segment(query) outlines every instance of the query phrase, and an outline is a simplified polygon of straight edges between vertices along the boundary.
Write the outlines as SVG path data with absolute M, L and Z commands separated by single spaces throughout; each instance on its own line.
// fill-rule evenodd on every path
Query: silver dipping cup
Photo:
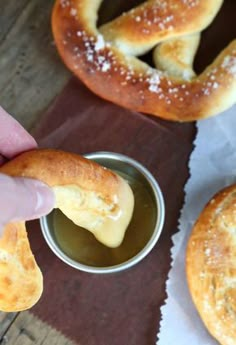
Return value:
M 148 237 L 142 245 L 136 243 L 137 237 L 137 233 L 129 242 L 127 247 L 126 238 L 132 237 L 132 233 L 125 235 L 124 241 L 118 249 L 108 248 L 100 244 L 96 244 L 99 248 L 99 253 L 102 253 L 103 249 L 108 261 L 100 265 L 99 259 L 97 262 L 96 257 L 91 261 L 90 259 L 76 260 L 65 252 L 61 247 L 56 238 L 54 230 L 53 216 L 53 212 L 47 216 L 40 219 L 41 228 L 45 239 L 52 251 L 63 261 L 67 264 L 79 270 L 91 273 L 101 274 L 102 273 L 115 273 L 130 268 L 147 256 L 157 242 L 161 233 L 163 227 L 165 214 L 165 208 L 162 193 L 157 182 L 151 173 L 142 165 L 136 161 L 124 155 L 111 152 L 95 152 L 84 156 L 87 158 L 96 161 L 97 163 L 115 171 L 117 173 L 121 172 L 133 178 L 145 186 L 151 197 L 153 202 L 156 214 L 152 228 L 148 230 Z M 109 261 L 109 256 L 113 257 L 118 254 L 119 258 L 115 264 Z M 131 257 L 126 257 L 125 248 L 129 249 L 130 252 L 133 253 Z M 93 236 L 89 231 L 82 229 L 85 233 L 85 236 Z M 88 240 L 91 241 L 96 241 L 94 237 Z M 91 253 L 95 247 L 91 246 L 90 248 Z M 143 229 L 142 232 L 146 230 L 148 229 Z M 129 229 L 128 227 L 127 232 L 128 234 Z

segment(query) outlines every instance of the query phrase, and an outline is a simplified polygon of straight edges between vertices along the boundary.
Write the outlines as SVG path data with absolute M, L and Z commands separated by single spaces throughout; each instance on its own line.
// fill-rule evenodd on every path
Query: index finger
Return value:
M 36 148 L 37 144 L 35 140 L 16 120 L 12 117 L 0 106 L 0 155 L 10 159 L 22 152 L 30 150 Z

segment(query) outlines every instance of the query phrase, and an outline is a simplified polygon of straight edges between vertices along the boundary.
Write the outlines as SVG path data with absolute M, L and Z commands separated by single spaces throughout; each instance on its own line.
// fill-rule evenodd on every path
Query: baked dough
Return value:
M 222 5 L 223 0 L 149 0 L 127 12 L 98 29 L 96 25 L 98 9 L 103 0 L 56 0 L 52 17 L 52 27 L 56 45 L 63 60 L 70 70 L 79 78 L 95 93 L 103 98 L 130 109 L 158 116 L 164 119 L 176 121 L 189 121 L 202 119 L 220 113 L 235 103 L 236 95 L 236 40 L 229 44 L 215 60 L 212 64 L 205 69 L 201 74 L 196 76 L 193 70 L 193 62 L 199 43 L 201 31 L 210 25 Z M 154 48 L 154 63 L 156 68 L 152 68 L 137 57 Z
M 204 209 L 198 219 L 190 236 L 187 248 L 186 263 L 187 278 L 190 292 L 194 303 L 204 323 L 208 330 L 218 341 L 222 345 L 236 345 L 236 243 L 236 184 L 223 190 L 216 195 L 212 199 Z
M 0 241 L 0 310 L 6 312 L 18 312 L 30 308 L 37 302 L 41 295 L 43 290 L 43 279 L 42 274 L 37 264 L 31 251 L 24 223 L 19 222 L 9 224 L 5 227 L 3 235 Z
M 50 186 L 55 192 L 56 203 L 55 208 L 59 208 L 63 213 L 75 223 L 91 231 L 98 240 L 107 246 L 116 247 L 120 245 L 132 216 L 134 204 L 133 194 L 127 182 L 111 171 L 93 162 L 78 155 L 57 150 L 34 150 L 22 154 L 1 167 L 0 172 L 12 176 L 34 178 L 42 181 Z M 16 222 L 5 225 L 3 236 L 0 240 L 0 310 L 11 312 L 27 309 L 34 305 L 40 297 L 43 287 L 42 275 L 31 251 L 24 222 Z

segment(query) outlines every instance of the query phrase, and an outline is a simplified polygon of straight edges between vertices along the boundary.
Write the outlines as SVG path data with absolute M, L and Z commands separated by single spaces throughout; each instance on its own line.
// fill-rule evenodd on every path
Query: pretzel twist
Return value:
M 22 154 L 0 168 L 0 172 L 12 176 L 33 178 L 38 179 L 49 185 L 54 191 L 56 199 L 55 208 L 59 208 L 64 214 L 76 224 L 90 230 L 98 240 L 109 247 L 117 247 L 122 241 L 132 215 L 134 203 L 133 194 L 128 184 L 117 175 L 93 162 L 78 155 L 55 150 L 34 150 Z M 34 305 L 40 297 L 43 289 L 43 277 L 31 251 L 24 222 L 15 222 L 5 225 L 3 236 L 0 240 L 0 310 L 9 312 L 27 309 Z
M 223 111 L 235 103 L 236 93 L 236 41 L 234 40 L 200 75 L 196 76 L 192 67 L 195 54 L 198 47 L 201 32 L 211 23 L 221 7 L 223 0 L 150 0 L 104 25 L 98 30 L 96 26 L 98 10 L 102 0 L 57 0 L 54 7 L 52 18 L 52 27 L 55 40 L 59 53 L 67 66 L 78 77 L 94 92 L 103 98 L 133 110 L 155 115 L 165 119 L 177 121 L 191 121 L 208 117 Z M 151 67 L 137 58 L 154 47 L 154 61 L 156 68 Z

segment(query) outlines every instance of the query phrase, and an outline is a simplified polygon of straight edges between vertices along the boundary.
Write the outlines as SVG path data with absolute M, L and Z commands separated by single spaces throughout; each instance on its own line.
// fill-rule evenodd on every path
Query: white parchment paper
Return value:
M 171 252 L 173 260 L 172 265 L 166 285 L 167 292 L 167 296 L 166 304 L 161 308 L 162 318 L 157 343 L 159 345 L 214 345 L 218 344 L 207 332 L 196 311 L 192 303 L 188 290 L 185 275 L 185 250 L 187 241 L 193 224 L 204 206 L 215 193 L 226 186 L 236 182 L 236 106 L 220 115 L 197 123 L 198 132 L 195 142 L 195 148 L 191 155 L 189 165 L 190 173 L 190 177 L 185 187 L 185 202 L 179 222 L 179 232 L 173 236 L 173 246 Z

